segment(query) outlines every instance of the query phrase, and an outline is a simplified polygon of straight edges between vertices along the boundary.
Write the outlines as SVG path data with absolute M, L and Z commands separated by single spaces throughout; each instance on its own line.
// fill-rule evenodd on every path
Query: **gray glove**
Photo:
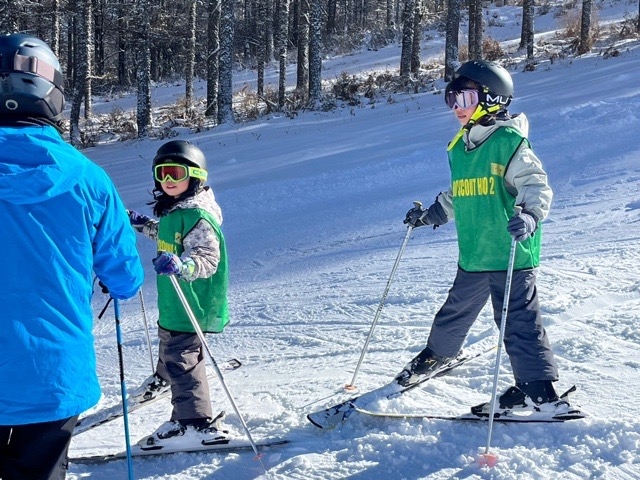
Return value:
M 426 209 L 418 202 L 414 208 L 410 209 L 407 213 L 403 223 L 408 224 L 415 228 L 426 225 L 433 225 L 434 229 L 439 226 L 447 223 L 448 219 L 444 210 L 440 203 L 436 201 L 430 207 Z
M 507 229 L 516 241 L 521 242 L 533 235 L 537 228 L 537 221 L 535 217 L 532 213 L 525 210 L 522 210 L 521 212 L 513 216 L 508 222 Z

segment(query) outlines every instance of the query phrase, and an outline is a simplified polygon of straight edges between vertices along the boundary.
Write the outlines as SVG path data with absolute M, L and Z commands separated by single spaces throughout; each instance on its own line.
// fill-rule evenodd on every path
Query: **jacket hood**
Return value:
M 170 211 L 181 209 L 199 208 L 204 210 L 211 214 L 215 218 L 219 225 L 221 225 L 223 220 L 221 209 L 216 200 L 213 191 L 209 186 L 205 186 L 201 191 L 194 195 L 181 200 L 172 207 Z
M 468 133 L 465 133 L 464 137 L 465 143 L 469 149 L 473 148 L 485 141 L 498 127 L 511 127 L 520 131 L 524 137 L 528 137 L 529 127 L 528 119 L 524 113 L 517 114 L 503 117 L 498 117 L 494 123 L 485 126 L 480 124 L 474 125 Z
M 84 173 L 86 166 L 80 153 L 68 144 L 61 142 L 59 134 L 53 126 L 31 126 L 27 127 L 0 127 L 0 199 L 15 204 L 34 204 L 55 197 L 72 189 Z

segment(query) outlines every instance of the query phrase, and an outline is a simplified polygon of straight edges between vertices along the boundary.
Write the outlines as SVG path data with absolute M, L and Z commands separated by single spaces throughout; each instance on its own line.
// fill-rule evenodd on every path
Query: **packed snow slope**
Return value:
M 556 197 L 545 226 L 539 288 L 544 318 L 560 370 L 559 391 L 578 385 L 573 400 L 591 415 L 586 419 L 558 424 L 495 424 L 490 448 L 500 459 L 492 469 L 474 462 L 487 444 L 487 425 L 424 420 L 384 419 L 355 415 L 335 430 L 319 430 L 306 421 L 306 414 L 348 398 L 342 386 L 350 381 L 406 231 L 402 219 L 416 198 L 428 204 L 449 182 L 445 147 L 459 127 L 438 92 L 393 96 L 393 101 L 327 112 L 306 112 L 293 119 L 273 117 L 248 124 L 227 125 L 199 134 L 184 133 L 179 137 L 196 143 L 208 156 L 210 181 L 225 215 L 223 226 L 230 255 L 232 322 L 223 334 L 207 337 L 217 361 L 237 357 L 244 366 L 224 377 L 253 438 L 283 437 L 291 443 L 266 451 L 261 465 L 252 453 L 184 454 L 133 461 L 135 479 L 229 479 L 369 480 L 388 479 L 640 479 L 639 369 L 640 248 L 640 51 L 633 41 L 617 57 L 605 58 L 596 52 L 580 58 L 541 63 L 533 72 L 512 68 L 517 94 L 510 111 L 526 113 L 531 123 L 530 141 L 547 170 Z M 362 392 L 387 383 L 425 344 L 434 313 L 442 304 L 455 274 L 457 253 L 454 224 L 436 229 L 416 228 L 405 250 L 356 382 Z M 376 410 L 456 414 L 490 398 L 495 359 L 489 354 L 402 397 L 369 406 Z M 110 173 L 128 208 L 150 214 L 151 161 L 160 139 L 102 145 L 84 152 Z M 151 371 L 140 299 L 121 303 L 127 387 L 136 387 Z M 121 399 L 113 312 L 95 321 L 95 339 L 103 397 L 98 408 L 114 405 Z M 114 452 L 125 448 L 122 420 L 74 437 L 70 456 Z M 156 246 L 141 236 L 138 242 L 147 273 L 143 294 L 157 359 L 155 275 L 151 265 Z M 129 416 L 133 443 L 169 418 L 171 404 L 164 400 Z M 97 465 L 70 465 L 69 479 L 127 479 L 127 461 Z M 242 424 L 213 376 L 210 384 L 216 409 L 227 411 L 226 423 L 236 437 L 243 437 Z M 468 342 L 497 342 L 498 334 L 488 305 L 471 331 Z M 507 357 L 502 358 L 499 391 L 513 383 Z M 398 55 L 396 46 L 383 51 L 362 53 L 371 68 L 374 54 L 382 59 Z M 107 299 L 97 291 L 94 300 L 96 317 Z M 342 62 L 358 64 L 357 55 Z

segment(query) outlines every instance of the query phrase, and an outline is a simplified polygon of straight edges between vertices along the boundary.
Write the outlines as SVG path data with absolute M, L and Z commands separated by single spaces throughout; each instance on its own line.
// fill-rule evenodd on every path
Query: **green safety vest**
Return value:
M 504 175 L 511 160 L 521 144 L 529 145 L 528 141 L 516 128 L 502 127 L 497 129 L 480 145 L 470 150 L 466 149 L 465 142 L 459 141 L 448 151 L 452 183 L 453 203 L 459 250 L 459 266 L 464 270 L 470 272 L 501 271 L 507 270 L 512 238 L 507 229 L 508 220 L 514 215 L 515 197 L 507 191 L 504 182 Z M 516 270 L 537 267 L 539 263 L 541 232 L 540 224 L 534 235 L 522 242 L 518 242 L 514 266 Z
M 157 244 L 159 250 L 170 252 L 180 256 L 185 251 L 181 241 L 195 226 L 201 220 L 205 220 L 210 223 L 218 236 L 220 247 L 220 259 L 216 273 L 209 278 L 198 278 L 191 282 L 179 281 L 180 286 L 203 332 L 218 333 L 222 331 L 229 321 L 227 293 L 228 285 L 228 263 L 224 237 L 216 220 L 209 212 L 198 208 L 178 209 L 159 219 Z M 164 275 L 157 275 L 157 282 L 159 318 L 158 322 L 161 327 L 168 330 L 179 332 L 196 332 L 169 278 Z

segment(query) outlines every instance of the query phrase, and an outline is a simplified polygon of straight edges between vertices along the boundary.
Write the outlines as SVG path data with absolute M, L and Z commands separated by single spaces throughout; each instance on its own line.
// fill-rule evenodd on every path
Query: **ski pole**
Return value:
M 363 348 L 358 362 L 352 378 L 351 382 L 344 387 L 346 390 L 351 391 L 356 389 L 355 382 L 365 355 L 373 333 L 381 313 L 393 279 L 401 258 L 412 233 L 414 227 L 410 225 L 407 229 L 407 231 L 391 272 L 381 299 L 376 312 Z M 422 203 L 418 201 L 413 201 L 415 208 L 421 207 Z
M 503 304 L 501 314 L 500 329 L 494 371 L 492 394 L 490 404 L 490 413 L 488 423 L 488 435 L 482 463 L 491 467 L 495 465 L 497 461 L 497 456 L 489 454 L 493 426 L 497 395 L 497 388 L 501 358 L 502 345 L 504 340 L 510 295 L 511 290 L 512 276 L 514 267 L 517 243 L 516 239 L 512 238 L 507 271 Z M 523 209 L 519 206 L 515 206 L 515 215 L 518 215 Z
M 126 388 L 124 372 L 124 365 L 122 347 L 122 336 L 120 324 L 120 318 L 119 301 L 114 298 L 114 313 L 116 325 L 117 347 L 118 351 L 121 387 L 121 391 L 123 410 L 124 429 L 128 467 L 128 476 L 129 480 L 134 480 L 131 446 L 130 441 L 128 415 Z
M 207 343 L 203 332 L 185 296 L 180 287 L 177 279 L 175 275 L 169 275 L 172 284 L 194 328 L 213 367 L 221 385 L 235 412 L 238 416 L 252 448 L 256 455 L 256 459 L 260 460 L 263 467 L 266 470 L 261 460 L 262 454 L 260 454 L 243 417 L 240 412 L 228 388 L 215 359 Z
M 142 290 L 140 288 L 139 293 L 139 297 L 144 324 L 147 344 L 150 358 L 152 374 L 154 374 L 156 370 L 156 365 L 154 359 L 151 341 L 150 338 L 148 323 L 145 306 Z

